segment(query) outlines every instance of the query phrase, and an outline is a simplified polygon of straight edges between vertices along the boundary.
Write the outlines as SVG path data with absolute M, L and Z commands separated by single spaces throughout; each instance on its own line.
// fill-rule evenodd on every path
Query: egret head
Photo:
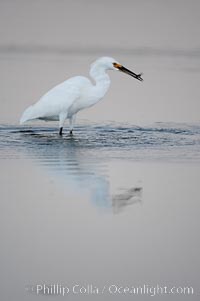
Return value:
M 127 74 L 141 81 L 143 81 L 142 77 L 142 73 L 138 74 L 135 73 L 126 68 L 115 60 L 114 58 L 108 57 L 102 57 L 98 59 L 91 65 L 94 66 L 95 64 L 95 67 L 100 68 L 102 68 L 106 70 L 118 70 Z

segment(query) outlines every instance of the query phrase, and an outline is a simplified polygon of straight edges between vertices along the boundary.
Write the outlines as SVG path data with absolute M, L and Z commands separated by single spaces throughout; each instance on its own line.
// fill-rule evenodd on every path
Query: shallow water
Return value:
M 60 297 L 54 292 L 49 294 L 42 292 L 36 293 L 36 286 L 45 284 L 49 287 L 55 284 L 70 287 L 70 293 L 64 297 L 73 300 L 99 299 L 114 300 L 121 300 L 121 293 L 112 293 L 108 290 L 112 285 L 125 286 L 181 286 L 193 286 L 195 296 L 187 296 L 194 301 L 199 291 L 198 275 L 199 249 L 198 229 L 199 225 L 198 209 L 199 205 L 199 195 L 200 159 L 199 155 L 200 129 L 199 124 L 158 123 L 149 126 L 140 127 L 128 124 L 109 123 L 101 125 L 82 122 L 76 126 L 73 136 L 69 135 L 66 128 L 63 137 L 59 137 L 57 127 L 36 125 L 30 127 L 10 125 L 1 125 L 0 130 L 0 164 L 3 172 L 0 179 L 2 190 L 1 212 L 0 216 L 2 236 L 2 266 L 5 272 L 3 283 L 5 300 L 40 300 L 51 295 L 51 300 L 56 300 Z M 73 285 L 93 286 L 94 291 L 74 294 Z M 95 293 L 95 287 L 102 291 L 105 286 L 105 292 L 100 295 Z M 171 300 L 171 295 L 162 295 L 163 300 Z M 123 298 L 132 299 L 133 295 L 123 295 Z M 176 295 L 176 300 L 182 300 L 182 296 Z M 144 296 L 140 295 L 136 297 L 143 300 Z
M 66 184 L 75 190 L 86 191 L 91 194 L 90 198 L 92 203 L 101 208 L 113 208 L 116 212 L 128 204 L 140 202 L 142 198 L 142 188 L 138 178 L 138 184 L 122 187 L 115 187 L 115 191 L 111 193 L 110 188 L 111 184 L 109 180 L 109 176 L 112 170 L 112 165 L 117 163 L 134 165 L 135 162 L 150 163 L 176 163 L 195 164 L 200 162 L 200 155 L 199 151 L 200 141 L 200 125 L 196 124 L 183 124 L 157 123 L 151 126 L 141 127 L 124 124 L 109 123 L 101 125 L 84 123 L 77 126 L 73 135 L 69 135 L 67 128 L 62 138 L 58 134 L 58 129 L 55 127 L 44 127 L 39 126 L 31 127 L 24 127 L 4 125 L 0 127 L 0 159 L 28 159 L 47 171 L 47 175 L 52 174 Z
M 199 150 L 200 142 L 200 124 L 196 123 L 195 124 L 163 123 L 159 122 L 149 126 L 140 127 L 128 124 L 107 123 L 102 125 L 98 124 L 90 124 L 85 122 L 75 127 L 74 135 L 69 135 L 67 127 L 63 136 L 59 137 L 57 127 L 39 126 L 28 127 L 24 126 L 4 125 L 0 126 L 0 140 L 1 156 L 7 157 L 16 155 L 16 149 L 19 156 L 20 152 L 32 154 L 44 160 L 50 156 L 49 164 L 52 159 L 56 162 L 58 154 L 63 156 L 67 160 L 73 154 L 77 156 L 83 156 L 87 158 L 87 162 L 93 159 L 124 158 L 134 160 L 156 161 L 161 160 L 168 161 L 199 162 L 200 158 Z

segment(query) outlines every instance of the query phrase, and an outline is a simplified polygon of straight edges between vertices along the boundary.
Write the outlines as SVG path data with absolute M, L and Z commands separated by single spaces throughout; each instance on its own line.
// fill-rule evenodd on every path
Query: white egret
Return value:
M 48 121 L 59 121 L 59 134 L 62 135 L 63 126 L 66 119 L 69 119 L 70 127 L 70 133 L 72 133 L 76 114 L 81 110 L 92 106 L 102 99 L 108 90 L 110 83 L 110 79 L 106 71 L 109 70 L 119 70 L 132 76 L 140 81 L 142 81 L 141 73 L 137 74 L 125 68 L 114 59 L 109 57 L 101 57 L 94 62 L 91 66 L 90 72 L 90 76 L 94 81 L 94 85 L 89 78 L 81 76 L 76 76 L 69 79 L 51 89 L 37 102 L 26 109 L 23 114 L 20 120 L 20 124 L 30 120 L 36 119 Z

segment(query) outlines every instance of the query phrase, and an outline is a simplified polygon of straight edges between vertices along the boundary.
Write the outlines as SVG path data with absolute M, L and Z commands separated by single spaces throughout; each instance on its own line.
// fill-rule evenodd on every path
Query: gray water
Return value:
M 199 192 L 198 188 L 200 172 L 199 164 L 200 124 L 156 123 L 150 126 L 141 127 L 123 123 L 92 124 L 85 121 L 76 126 L 73 136 L 65 129 L 63 137 L 59 137 L 57 128 L 54 124 L 50 126 L 36 125 L 31 126 L 1 125 L 0 130 L 0 159 L 2 171 L 1 180 L 1 220 L 3 235 L 2 262 L 4 277 L 2 281 L 4 300 L 41 300 L 48 298 L 56 300 L 62 297 L 60 291 L 46 291 L 57 284 L 70 290 L 64 297 L 73 300 L 101 299 L 112 300 L 131 299 L 137 295 L 129 294 L 113 293 L 116 287 L 152 287 L 151 293 L 141 293 L 136 296 L 141 300 L 151 297 L 154 287 L 193 287 L 194 293 L 186 297 L 198 301 L 199 287 L 199 241 L 198 237 L 199 219 L 198 209 L 199 203 Z M 171 294 L 158 295 L 165 300 L 171 300 Z M 183 296 L 176 294 L 175 300 L 182 300 Z M 37 292 L 38 287 L 42 288 L 44 284 L 48 287 Z
M 152 125 L 141 127 L 123 123 L 123 124 L 112 122 L 102 124 L 90 124 L 85 121 L 84 123 L 77 125 L 73 135 L 69 135 L 69 131 L 66 126 L 64 135 L 61 138 L 58 134 L 58 128 L 45 126 L 24 126 L 4 125 L 0 126 L 0 147 L 2 151 L 2 157 L 5 153 L 6 158 L 10 156 L 20 155 L 21 151 L 24 155 L 28 154 L 31 158 L 31 152 L 34 157 L 40 158 L 45 161 L 50 157 L 50 162 L 55 160 L 62 155 L 66 159 L 71 156 L 83 156 L 89 161 L 95 158 L 101 160 L 116 158 L 123 159 L 128 159 L 136 161 L 158 161 L 160 160 L 168 162 L 174 161 L 177 162 L 181 161 L 186 162 L 199 162 L 200 158 L 199 150 L 200 142 L 200 124 L 196 123 L 192 124 L 168 123 L 164 123 L 158 122 Z
M 161 162 L 168 163 L 176 162 L 191 164 L 199 163 L 200 159 L 199 147 L 200 145 L 200 127 L 198 124 L 192 125 L 193 124 L 157 123 L 148 127 L 141 127 L 124 124 L 109 123 L 101 125 L 95 124 L 91 125 L 86 122 L 77 126 L 73 135 L 69 135 L 67 128 L 65 133 L 61 138 L 58 134 L 58 128 L 45 126 L 26 127 L 5 125 L 0 127 L 0 159 L 23 159 L 27 158 L 48 171 L 65 180 L 65 186 L 74 185 L 76 189 L 84 186 L 91 191 L 91 200 L 94 205 L 101 208 L 108 208 L 113 207 L 117 210 L 129 203 L 142 200 L 142 188 L 139 184 L 134 187 L 121 188 L 120 194 L 117 190 L 113 196 L 110 192 L 108 162 L 128 162 L 133 165 L 136 162 L 157 163 Z

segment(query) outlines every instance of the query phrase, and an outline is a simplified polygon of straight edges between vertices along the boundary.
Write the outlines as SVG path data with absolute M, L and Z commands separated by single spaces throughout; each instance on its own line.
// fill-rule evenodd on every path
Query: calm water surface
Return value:
M 198 236 L 199 222 L 198 210 L 199 206 L 199 195 L 200 157 L 199 153 L 200 137 L 200 124 L 156 123 L 150 126 L 140 127 L 128 124 L 107 123 L 102 125 L 83 122 L 76 127 L 73 137 L 69 135 L 66 128 L 63 138 L 59 137 L 57 127 L 36 125 L 31 127 L 21 127 L 13 125 L 1 125 L 0 130 L 0 151 L 2 199 L 1 203 L 2 263 L 5 273 L 3 284 L 5 300 L 42 300 L 49 297 L 52 301 L 60 298 L 54 292 L 47 296 L 41 291 L 37 296 L 36 286 L 42 284 L 50 286 L 57 283 L 70 288 L 69 295 L 64 297 L 70 300 L 84 300 L 91 299 L 122 300 L 120 293 L 112 294 L 108 291 L 111 285 L 126 286 L 183 286 L 192 286 L 195 292 L 195 296 L 188 296 L 195 301 L 199 290 L 199 240 Z M 105 288 L 105 294 L 99 295 L 91 292 L 74 294 L 71 289 L 75 285 L 85 286 L 93 285 L 94 290 Z M 182 300 L 181 296 L 171 299 L 171 295 L 163 295 L 163 300 Z M 133 295 L 123 295 L 127 300 L 132 300 Z M 142 301 L 145 296 L 137 296 Z

